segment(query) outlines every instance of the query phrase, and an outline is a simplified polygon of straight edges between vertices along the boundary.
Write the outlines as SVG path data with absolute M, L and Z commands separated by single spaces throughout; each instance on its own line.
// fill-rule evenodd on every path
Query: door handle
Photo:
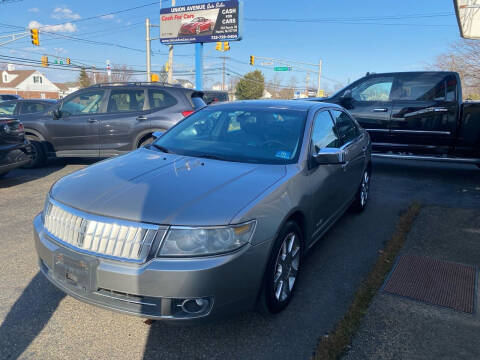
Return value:
M 90 123 L 98 123 L 98 120 L 91 118 L 90 117 L 87 121 Z
M 144 121 L 148 119 L 146 116 L 140 115 L 141 116 L 137 116 L 136 119 L 138 121 Z
M 341 165 L 342 169 L 345 171 L 346 171 L 349 164 L 349 162 L 347 161 Z
M 376 112 L 387 112 L 388 110 L 388 108 L 375 108 L 371 111 Z

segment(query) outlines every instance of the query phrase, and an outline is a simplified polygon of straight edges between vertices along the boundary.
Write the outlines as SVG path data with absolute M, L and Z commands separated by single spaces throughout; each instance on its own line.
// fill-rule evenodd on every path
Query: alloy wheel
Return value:
M 360 194 L 360 200 L 362 208 L 364 206 L 365 206 L 368 199 L 369 193 L 369 187 L 370 177 L 368 171 L 365 171 L 363 176 L 361 185 Z
M 293 232 L 290 232 L 284 239 L 278 253 L 275 266 L 273 284 L 275 297 L 278 301 L 283 302 L 289 298 L 297 278 L 300 261 L 300 241 L 297 235 Z

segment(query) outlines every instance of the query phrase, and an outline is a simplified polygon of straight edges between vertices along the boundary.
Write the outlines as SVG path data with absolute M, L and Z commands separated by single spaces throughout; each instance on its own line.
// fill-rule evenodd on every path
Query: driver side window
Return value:
M 317 114 L 315 119 L 313 128 L 312 133 L 312 145 L 314 153 L 318 153 L 321 149 L 326 148 L 340 148 L 340 141 L 337 135 L 335 130 L 335 126 L 332 118 L 328 110 L 324 110 Z
M 368 79 L 359 84 L 353 88 L 351 93 L 354 100 L 361 101 L 389 101 L 393 82 L 393 77 L 378 77 L 374 78 Z
M 86 92 L 75 96 L 63 103 L 60 109 L 62 116 L 67 116 L 89 114 L 99 113 L 101 110 L 102 98 L 105 90 L 96 90 L 98 91 Z

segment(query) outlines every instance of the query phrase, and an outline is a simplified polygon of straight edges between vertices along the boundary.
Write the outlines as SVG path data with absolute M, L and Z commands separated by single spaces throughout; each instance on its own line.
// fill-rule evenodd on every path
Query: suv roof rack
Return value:
M 179 84 L 171 84 L 164 82 L 147 82 L 135 81 L 133 82 L 108 82 L 95 84 L 90 86 L 91 87 L 115 86 L 137 86 L 154 85 L 166 87 L 185 88 Z M 193 90 L 195 89 L 190 89 Z

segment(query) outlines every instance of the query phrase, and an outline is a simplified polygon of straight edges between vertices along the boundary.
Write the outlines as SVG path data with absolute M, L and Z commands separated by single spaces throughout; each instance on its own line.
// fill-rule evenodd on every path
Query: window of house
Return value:
M 42 76 L 34 76 L 33 78 L 33 82 L 36 84 L 42 84 Z

